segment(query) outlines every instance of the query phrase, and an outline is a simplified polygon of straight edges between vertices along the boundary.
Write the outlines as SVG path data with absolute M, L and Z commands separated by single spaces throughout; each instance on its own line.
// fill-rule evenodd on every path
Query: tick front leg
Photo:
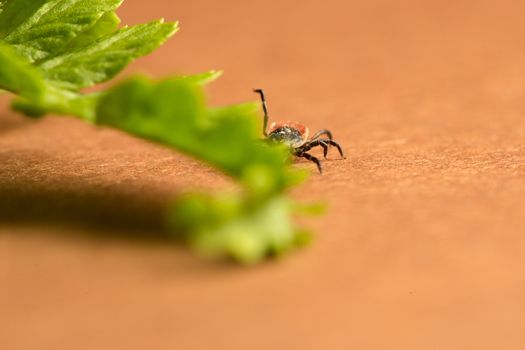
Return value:
M 342 149 L 338 143 L 332 140 L 328 139 L 319 139 L 318 142 L 322 142 L 330 145 L 335 146 L 340 154 L 340 155 L 343 159 L 347 159 L 346 158 L 344 154 Z
M 301 152 L 306 152 L 313 148 L 313 147 L 320 146 L 323 148 L 323 155 L 325 159 L 327 158 L 328 150 L 329 147 L 327 142 L 323 140 L 315 140 L 313 141 L 307 142 L 306 144 L 301 147 Z
M 316 164 L 320 174 L 323 172 L 321 163 L 319 159 L 307 153 L 303 153 L 298 155 L 300 157 L 304 157 L 304 158 L 313 162 Z
M 315 141 L 316 140 L 323 135 L 326 135 L 329 140 L 331 140 L 333 139 L 333 135 L 332 135 L 331 131 L 330 131 L 326 129 L 323 129 L 316 132 L 311 139 L 311 141 Z
M 253 91 L 258 94 L 260 95 L 261 102 L 264 114 L 263 127 L 263 135 L 268 137 L 267 132 L 267 127 L 269 118 L 266 100 L 264 92 L 262 89 L 254 89 Z

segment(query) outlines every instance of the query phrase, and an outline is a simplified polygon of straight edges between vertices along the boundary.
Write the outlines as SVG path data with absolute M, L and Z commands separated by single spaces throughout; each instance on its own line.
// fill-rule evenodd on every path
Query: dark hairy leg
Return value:
M 307 153 L 299 153 L 301 154 L 297 154 L 297 156 L 302 157 L 315 163 L 316 164 L 320 174 L 322 174 L 322 167 L 321 163 L 319 159 Z
M 319 144 L 323 149 L 323 156 L 326 160 L 327 159 L 328 149 L 329 151 L 329 146 L 325 141 L 321 140 L 319 140 Z
M 316 140 L 314 141 L 310 141 L 303 145 L 300 149 L 301 152 L 306 152 L 313 148 L 314 147 L 321 146 L 323 149 L 323 155 L 325 159 L 326 159 L 328 151 L 328 143 L 327 143 L 323 140 Z
M 323 142 L 329 145 L 334 146 L 336 147 L 340 155 L 343 159 L 347 159 L 346 158 L 342 149 L 338 143 L 336 141 L 328 139 L 320 139 L 317 141 Z
M 318 139 L 316 140 L 310 141 L 308 142 L 300 148 L 300 152 L 306 152 L 315 147 L 319 146 L 323 147 L 324 158 L 325 157 L 326 158 L 328 150 L 328 145 L 335 146 L 343 159 L 345 158 L 344 154 L 342 150 L 342 149 L 338 143 L 332 140 L 328 139 Z
M 316 132 L 311 139 L 311 141 L 315 141 L 316 140 L 323 135 L 326 135 L 329 140 L 331 140 L 333 139 L 333 135 L 332 135 L 331 131 L 330 131 L 326 129 L 323 129 Z
M 264 136 L 268 136 L 267 133 L 267 128 L 269 117 L 268 113 L 266 100 L 264 92 L 262 89 L 253 89 L 254 92 L 259 94 L 261 99 L 262 106 L 264 114 L 263 130 L 263 134 Z

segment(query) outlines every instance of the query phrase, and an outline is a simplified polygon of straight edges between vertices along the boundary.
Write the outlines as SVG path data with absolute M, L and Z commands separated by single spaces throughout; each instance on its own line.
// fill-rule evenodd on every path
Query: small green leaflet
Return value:
M 311 240 L 311 233 L 296 228 L 292 220 L 294 210 L 292 204 L 282 195 L 271 196 L 268 200 L 255 203 L 251 200 L 231 194 L 213 195 L 196 194 L 194 193 L 178 198 L 171 209 L 169 217 L 173 231 L 204 256 L 216 257 L 229 256 L 244 264 L 252 264 L 260 261 L 270 255 L 277 256 L 282 255 L 294 248 L 308 244 Z
M 120 19 L 115 12 L 106 12 L 92 27 L 78 34 L 68 45 L 64 47 L 64 52 L 76 48 L 81 48 L 88 45 L 94 43 L 98 39 L 117 30 L 120 23 Z
M 167 25 L 161 21 L 155 21 L 146 24 L 123 28 L 112 34 L 104 36 L 94 43 L 67 54 L 63 54 L 41 64 L 41 68 L 45 73 L 46 78 L 57 86 L 70 90 L 77 90 L 103 82 L 114 76 L 132 61 L 151 52 L 161 45 L 163 41 L 177 31 L 177 23 Z
M 15 100 L 14 107 L 23 112 L 33 116 L 49 112 L 75 115 L 91 121 L 94 117 L 94 96 L 84 96 L 77 93 L 80 89 L 110 80 L 134 60 L 151 52 L 158 47 L 177 31 L 177 23 L 165 23 L 161 20 L 155 21 L 145 24 L 117 29 L 119 20 L 114 11 L 121 4 L 122 0 L 9 0 L 3 4 L 0 16 L 0 67 L 5 78 L 0 81 L 0 88 L 20 95 L 20 99 Z M 20 86 L 32 86 L 32 89 L 20 89 Z
M 8 0 L 0 17 L 0 39 L 10 44 L 23 56 L 31 62 L 44 59 L 51 56 L 74 39 L 78 35 L 84 31 L 88 30 L 106 13 L 111 12 L 120 6 L 123 0 Z
M 46 88 L 46 84 L 39 70 L 32 66 L 22 58 L 18 56 L 12 47 L 0 42 L 0 88 L 33 100 L 39 100 Z

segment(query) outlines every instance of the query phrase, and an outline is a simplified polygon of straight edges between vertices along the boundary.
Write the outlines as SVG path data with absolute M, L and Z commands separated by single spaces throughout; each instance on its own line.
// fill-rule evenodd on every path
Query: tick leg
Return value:
M 319 159 L 307 153 L 303 153 L 298 155 L 298 156 L 303 157 L 306 159 L 311 161 L 315 163 L 317 166 L 320 174 L 322 174 L 322 167 L 321 163 Z
M 301 147 L 301 152 L 306 152 L 313 148 L 313 147 L 320 146 L 323 148 L 323 155 L 326 160 L 328 151 L 329 146 L 328 143 L 324 140 L 315 140 L 313 141 L 307 142 L 306 144 Z
M 327 136 L 329 140 L 331 140 L 333 139 L 333 135 L 332 135 L 331 131 L 330 131 L 326 129 L 323 129 L 316 132 L 311 139 L 311 141 L 315 141 L 316 140 L 323 135 L 325 135 Z
M 340 155 L 343 159 L 347 159 L 346 158 L 342 149 L 339 144 L 335 141 L 328 139 L 319 139 L 318 142 L 322 142 L 336 147 L 337 148 Z
M 267 132 L 267 127 L 269 118 L 266 100 L 264 92 L 262 89 L 254 89 L 253 91 L 258 94 L 260 95 L 261 102 L 264 114 L 263 127 L 263 135 L 268 137 Z
M 328 143 L 322 140 L 319 140 L 319 144 L 323 149 L 323 156 L 326 160 L 327 158 L 327 156 L 329 147 Z

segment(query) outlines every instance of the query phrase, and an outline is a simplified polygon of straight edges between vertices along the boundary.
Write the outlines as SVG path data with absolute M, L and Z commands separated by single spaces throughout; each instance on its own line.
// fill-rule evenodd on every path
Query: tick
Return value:
M 322 174 L 322 166 L 320 160 L 316 157 L 306 152 L 317 146 L 323 147 L 323 155 L 325 160 L 330 146 L 335 146 L 343 159 L 345 158 L 343 151 L 339 144 L 333 140 L 332 132 L 326 129 L 319 130 L 314 134 L 312 138 L 308 139 L 309 134 L 309 130 L 306 126 L 294 121 L 285 121 L 273 122 L 268 129 L 268 123 L 269 119 L 265 95 L 263 89 L 254 89 L 253 91 L 260 95 L 264 115 L 263 134 L 270 142 L 286 144 L 290 147 L 291 153 L 295 156 L 304 158 L 315 163 L 320 173 Z

